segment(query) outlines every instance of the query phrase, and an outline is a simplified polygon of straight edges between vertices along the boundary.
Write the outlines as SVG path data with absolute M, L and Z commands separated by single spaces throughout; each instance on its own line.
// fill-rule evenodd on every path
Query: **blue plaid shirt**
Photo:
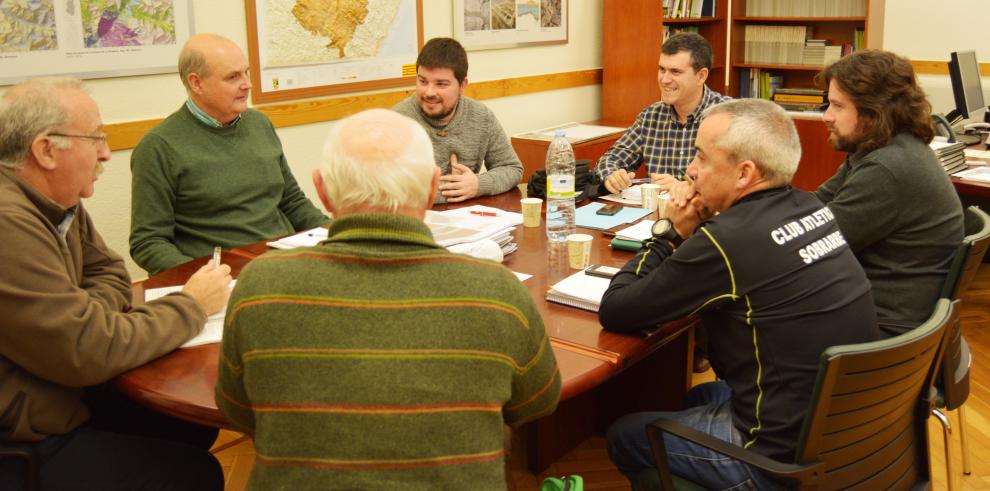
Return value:
M 648 174 L 661 173 L 680 177 L 695 156 L 695 141 L 701 121 L 701 113 L 709 107 L 731 99 L 704 86 L 701 102 L 687 117 L 685 123 L 681 124 L 673 107 L 661 101 L 650 105 L 641 112 L 631 126 L 598 161 L 597 170 L 603 180 L 619 169 L 634 171 L 640 167 L 641 163 L 646 162 Z

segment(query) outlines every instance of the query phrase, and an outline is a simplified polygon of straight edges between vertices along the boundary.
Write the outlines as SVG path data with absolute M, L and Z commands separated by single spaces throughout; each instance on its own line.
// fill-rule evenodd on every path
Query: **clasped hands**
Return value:
M 439 178 L 441 183 L 439 189 L 447 201 L 452 203 L 459 202 L 478 196 L 479 190 L 478 176 L 469 168 L 459 163 L 455 154 L 451 154 L 450 161 L 451 174 L 443 175 Z
M 696 191 L 694 183 L 687 181 L 680 181 L 675 179 L 674 183 L 667 188 L 669 198 L 665 208 L 665 217 L 670 219 L 679 236 L 685 239 L 691 236 L 701 223 L 713 216 L 715 212 L 707 207 L 702 201 L 700 196 Z

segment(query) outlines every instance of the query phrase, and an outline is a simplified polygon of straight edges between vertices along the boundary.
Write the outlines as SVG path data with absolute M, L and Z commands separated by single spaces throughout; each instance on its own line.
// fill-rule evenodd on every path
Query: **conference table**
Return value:
M 551 285 L 576 271 L 568 269 L 565 248 L 549 247 L 544 227 L 527 228 L 520 226 L 513 232 L 519 249 L 508 255 L 503 264 L 513 271 L 533 275 L 523 282 L 542 316 L 562 377 L 561 401 L 554 413 L 525 425 L 513 433 L 512 459 L 523 462 L 531 472 L 538 473 L 596 432 L 601 432 L 617 417 L 634 411 L 678 409 L 691 381 L 694 317 L 672 321 L 646 334 L 619 334 L 602 330 L 595 313 L 545 301 L 545 295 Z M 117 386 L 130 397 L 147 406 L 182 419 L 210 426 L 233 429 L 218 410 L 214 400 L 219 343 L 199 347 L 180 349 L 123 374 L 116 379 Z M 135 302 L 142 302 L 144 289 L 183 284 L 189 276 L 210 258 L 200 258 L 154 276 L 134 286 Z M 591 263 L 620 267 L 632 257 L 632 253 L 610 249 L 608 236 L 599 231 L 578 229 L 594 236 Z M 501 195 L 434 207 L 437 211 L 478 204 L 519 212 L 522 194 L 517 188 Z M 234 277 L 252 259 L 271 249 L 262 241 L 222 253 L 222 262 L 231 266 Z

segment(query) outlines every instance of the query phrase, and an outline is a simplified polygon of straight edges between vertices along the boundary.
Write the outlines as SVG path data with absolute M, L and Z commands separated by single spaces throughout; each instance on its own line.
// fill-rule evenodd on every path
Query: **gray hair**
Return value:
M 751 99 L 747 98 L 728 101 L 711 107 L 703 112 L 704 119 L 717 114 L 726 114 L 732 118 L 725 133 L 715 142 L 717 147 L 727 152 L 738 162 L 749 160 L 753 161 L 766 179 L 775 186 L 782 186 L 790 183 L 798 167 L 801 155 L 801 143 L 794 124 L 789 115 L 777 104 L 761 99 Z
M 331 130 L 324 151 L 322 171 L 327 196 L 336 208 L 346 209 L 364 205 L 384 209 L 393 212 L 402 207 L 421 207 L 433 202 L 430 191 L 435 165 L 432 143 L 422 127 L 412 119 L 389 110 L 372 108 L 340 120 Z
M 69 123 L 70 115 L 63 104 L 60 92 L 66 90 L 83 90 L 82 83 L 74 78 L 53 77 L 35 79 L 13 86 L 0 101 L 0 165 L 9 168 L 20 169 L 28 159 L 32 144 L 38 136 L 55 128 Z M 53 137 L 51 142 L 58 148 L 68 148 L 69 140 Z

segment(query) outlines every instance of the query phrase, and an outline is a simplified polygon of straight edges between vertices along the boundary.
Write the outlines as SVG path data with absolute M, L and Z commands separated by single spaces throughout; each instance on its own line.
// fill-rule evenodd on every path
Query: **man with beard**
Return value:
M 666 188 L 675 183 L 695 156 L 694 144 L 704 109 L 729 99 L 705 86 L 713 58 L 711 47 L 705 38 L 695 33 L 679 33 L 670 37 L 661 48 L 657 77 L 662 100 L 645 108 L 626 132 L 598 161 L 597 169 L 608 190 L 615 194 L 631 186 L 635 171 L 644 163 L 652 181 Z
M 492 110 L 482 104 L 463 95 L 468 83 L 467 77 L 468 63 L 465 50 L 456 40 L 448 38 L 435 38 L 426 43 L 417 58 L 417 80 L 415 93 L 397 104 L 392 109 L 415 120 L 426 130 L 433 144 L 436 164 L 441 170 L 441 184 L 435 198 L 434 203 L 458 202 L 477 197 L 503 193 L 518 185 L 524 168 Z M 483 164 L 487 172 L 479 174 Z
M 826 68 L 818 77 L 828 89 L 829 106 L 823 118 L 830 133 L 829 142 L 837 150 L 847 152 L 847 158 L 835 175 L 814 193 L 834 214 L 842 232 L 870 279 L 878 317 L 885 334 L 892 336 L 917 327 L 928 317 L 942 287 L 956 248 L 963 236 L 964 230 L 961 205 L 951 183 L 928 144 L 934 135 L 931 119 L 931 106 L 917 83 L 911 64 L 907 59 L 886 51 L 866 50 L 845 57 Z

